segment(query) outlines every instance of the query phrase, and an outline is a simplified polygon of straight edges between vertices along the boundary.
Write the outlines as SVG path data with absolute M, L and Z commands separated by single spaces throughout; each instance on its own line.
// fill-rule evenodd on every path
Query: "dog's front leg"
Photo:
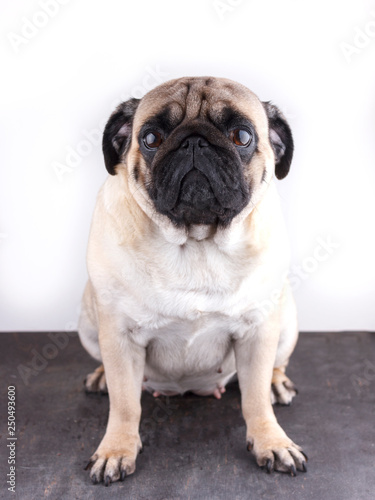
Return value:
M 273 368 L 279 336 L 279 326 L 277 318 L 270 318 L 257 328 L 255 332 L 235 341 L 234 345 L 238 377 L 241 393 L 243 415 L 247 426 L 247 441 L 248 449 L 252 451 L 259 466 L 265 466 L 268 472 L 274 469 L 296 475 L 296 468 L 302 471 L 306 471 L 306 463 L 307 458 L 303 453 L 300 447 L 291 441 L 277 422 L 271 403 L 270 393 Z
M 90 460 L 88 467 L 91 467 L 90 477 L 94 483 L 104 481 L 106 486 L 112 482 L 124 479 L 126 475 L 132 474 L 135 470 L 135 463 L 137 455 L 142 446 L 139 434 L 139 425 L 141 414 L 141 406 L 140 402 L 146 350 L 133 342 L 126 333 L 122 333 L 115 320 L 108 315 L 100 314 L 99 338 L 100 346 L 105 371 L 110 404 L 109 417 L 106 432 L 98 448 Z

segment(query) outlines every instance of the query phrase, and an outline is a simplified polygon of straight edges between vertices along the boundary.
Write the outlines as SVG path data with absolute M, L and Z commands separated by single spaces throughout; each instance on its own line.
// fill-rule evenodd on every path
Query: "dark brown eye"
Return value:
M 251 134 L 247 131 L 243 129 L 236 129 L 231 132 L 231 138 L 235 145 L 245 147 L 249 145 L 252 139 L 252 138 Z
M 159 147 L 162 143 L 163 141 L 162 137 L 160 133 L 155 131 L 156 132 L 149 132 L 145 135 L 144 140 L 144 142 L 147 148 L 151 149 L 155 149 Z

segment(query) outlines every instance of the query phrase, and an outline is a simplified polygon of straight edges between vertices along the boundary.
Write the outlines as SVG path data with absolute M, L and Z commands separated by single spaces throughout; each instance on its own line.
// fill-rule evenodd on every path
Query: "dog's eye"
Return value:
M 155 149 L 159 147 L 162 143 L 163 142 L 162 135 L 158 132 L 154 131 L 156 132 L 149 132 L 145 135 L 144 140 L 145 146 L 149 149 Z
M 251 134 L 247 131 L 243 129 L 236 129 L 231 132 L 231 138 L 235 145 L 239 146 L 244 147 L 248 146 L 251 142 L 252 138 Z

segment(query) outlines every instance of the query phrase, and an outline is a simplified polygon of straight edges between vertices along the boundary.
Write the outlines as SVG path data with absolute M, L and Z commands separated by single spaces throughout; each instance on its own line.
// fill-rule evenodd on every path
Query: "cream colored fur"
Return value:
M 141 446 L 138 430 L 141 411 L 140 398 L 142 387 L 157 394 L 172 394 L 190 391 L 203 395 L 221 395 L 227 382 L 237 373 L 241 389 L 243 414 L 247 425 L 247 441 L 260 465 L 272 465 L 281 470 L 292 471 L 304 467 L 304 459 L 299 449 L 285 434 L 277 423 L 271 405 L 271 382 L 274 368 L 279 380 L 288 380 L 284 373 L 298 336 L 295 304 L 286 278 L 289 262 L 289 248 L 273 177 L 274 159 L 268 139 L 268 130 L 264 111 L 254 94 L 248 94 L 240 87 L 245 111 L 259 124 L 260 152 L 254 160 L 254 169 L 267 168 L 266 181 L 258 184 L 251 202 L 226 230 L 195 225 L 189 231 L 175 228 L 166 217 L 155 213 L 143 185 L 137 186 L 131 172 L 139 150 L 134 139 L 125 164 L 118 165 L 117 175 L 108 177 L 98 196 L 92 223 L 87 256 L 89 279 L 84 295 L 79 331 L 82 344 L 93 357 L 104 364 L 105 378 L 110 398 L 110 415 L 106 435 L 92 459 L 91 476 L 95 482 L 100 480 L 115 481 L 134 471 L 136 456 Z M 142 117 L 154 112 L 152 105 L 148 110 L 142 100 L 133 128 L 139 129 Z M 165 99 L 163 89 L 147 99 L 156 107 Z M 295 395 L 287 391 L 287 402 Z M 263 303 L 272 304 L 266 310 Z M 276 460 L 272 452 L 278 453 Z

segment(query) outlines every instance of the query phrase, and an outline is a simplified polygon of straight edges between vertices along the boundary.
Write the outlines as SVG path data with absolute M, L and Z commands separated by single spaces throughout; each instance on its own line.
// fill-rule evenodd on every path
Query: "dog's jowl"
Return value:
M 121 104 L 110 117 L 103 135 L 103 154 L 109 175 L 98 196 L 91 229 L 87 256 L 89 279 L 84 293 L 79 332 L 83 347 L 102 364 L 85 382 L 88 391 L 109 391 L 110 409 L 106 433 L 89 463 L 92 482 L 109 483 L 123 479 L 135 471 L 137 455 L 142 446 L 139 434 L 142 389 L 157 395 L 178 395 L 188 391 L 221 399 L 228 382 L 237 375 L 241 392 L 242 410 L 246 425 L 246 441 L 259 466 L 293 474 L 306 470 L 304 453 L 285 433 L 276 421 L 272 403 L 289 404 L 296 394 L 295 388 L 284 372 L 297 340 L 298 332 L 295 305 L 286 276 L 289 263 L 288 243 L 275 187 L 275 177 L 281 179 L 288 174 L 293 154 L 293 138 L 288 124 L 276 105 L 262 102 L 244 86 L 226 79 L 202 77 L 177 79 L 160 85 L 140 99 L 132 99 Z M 266 311 L 259 305 L 267 299 L 273 306 Z

